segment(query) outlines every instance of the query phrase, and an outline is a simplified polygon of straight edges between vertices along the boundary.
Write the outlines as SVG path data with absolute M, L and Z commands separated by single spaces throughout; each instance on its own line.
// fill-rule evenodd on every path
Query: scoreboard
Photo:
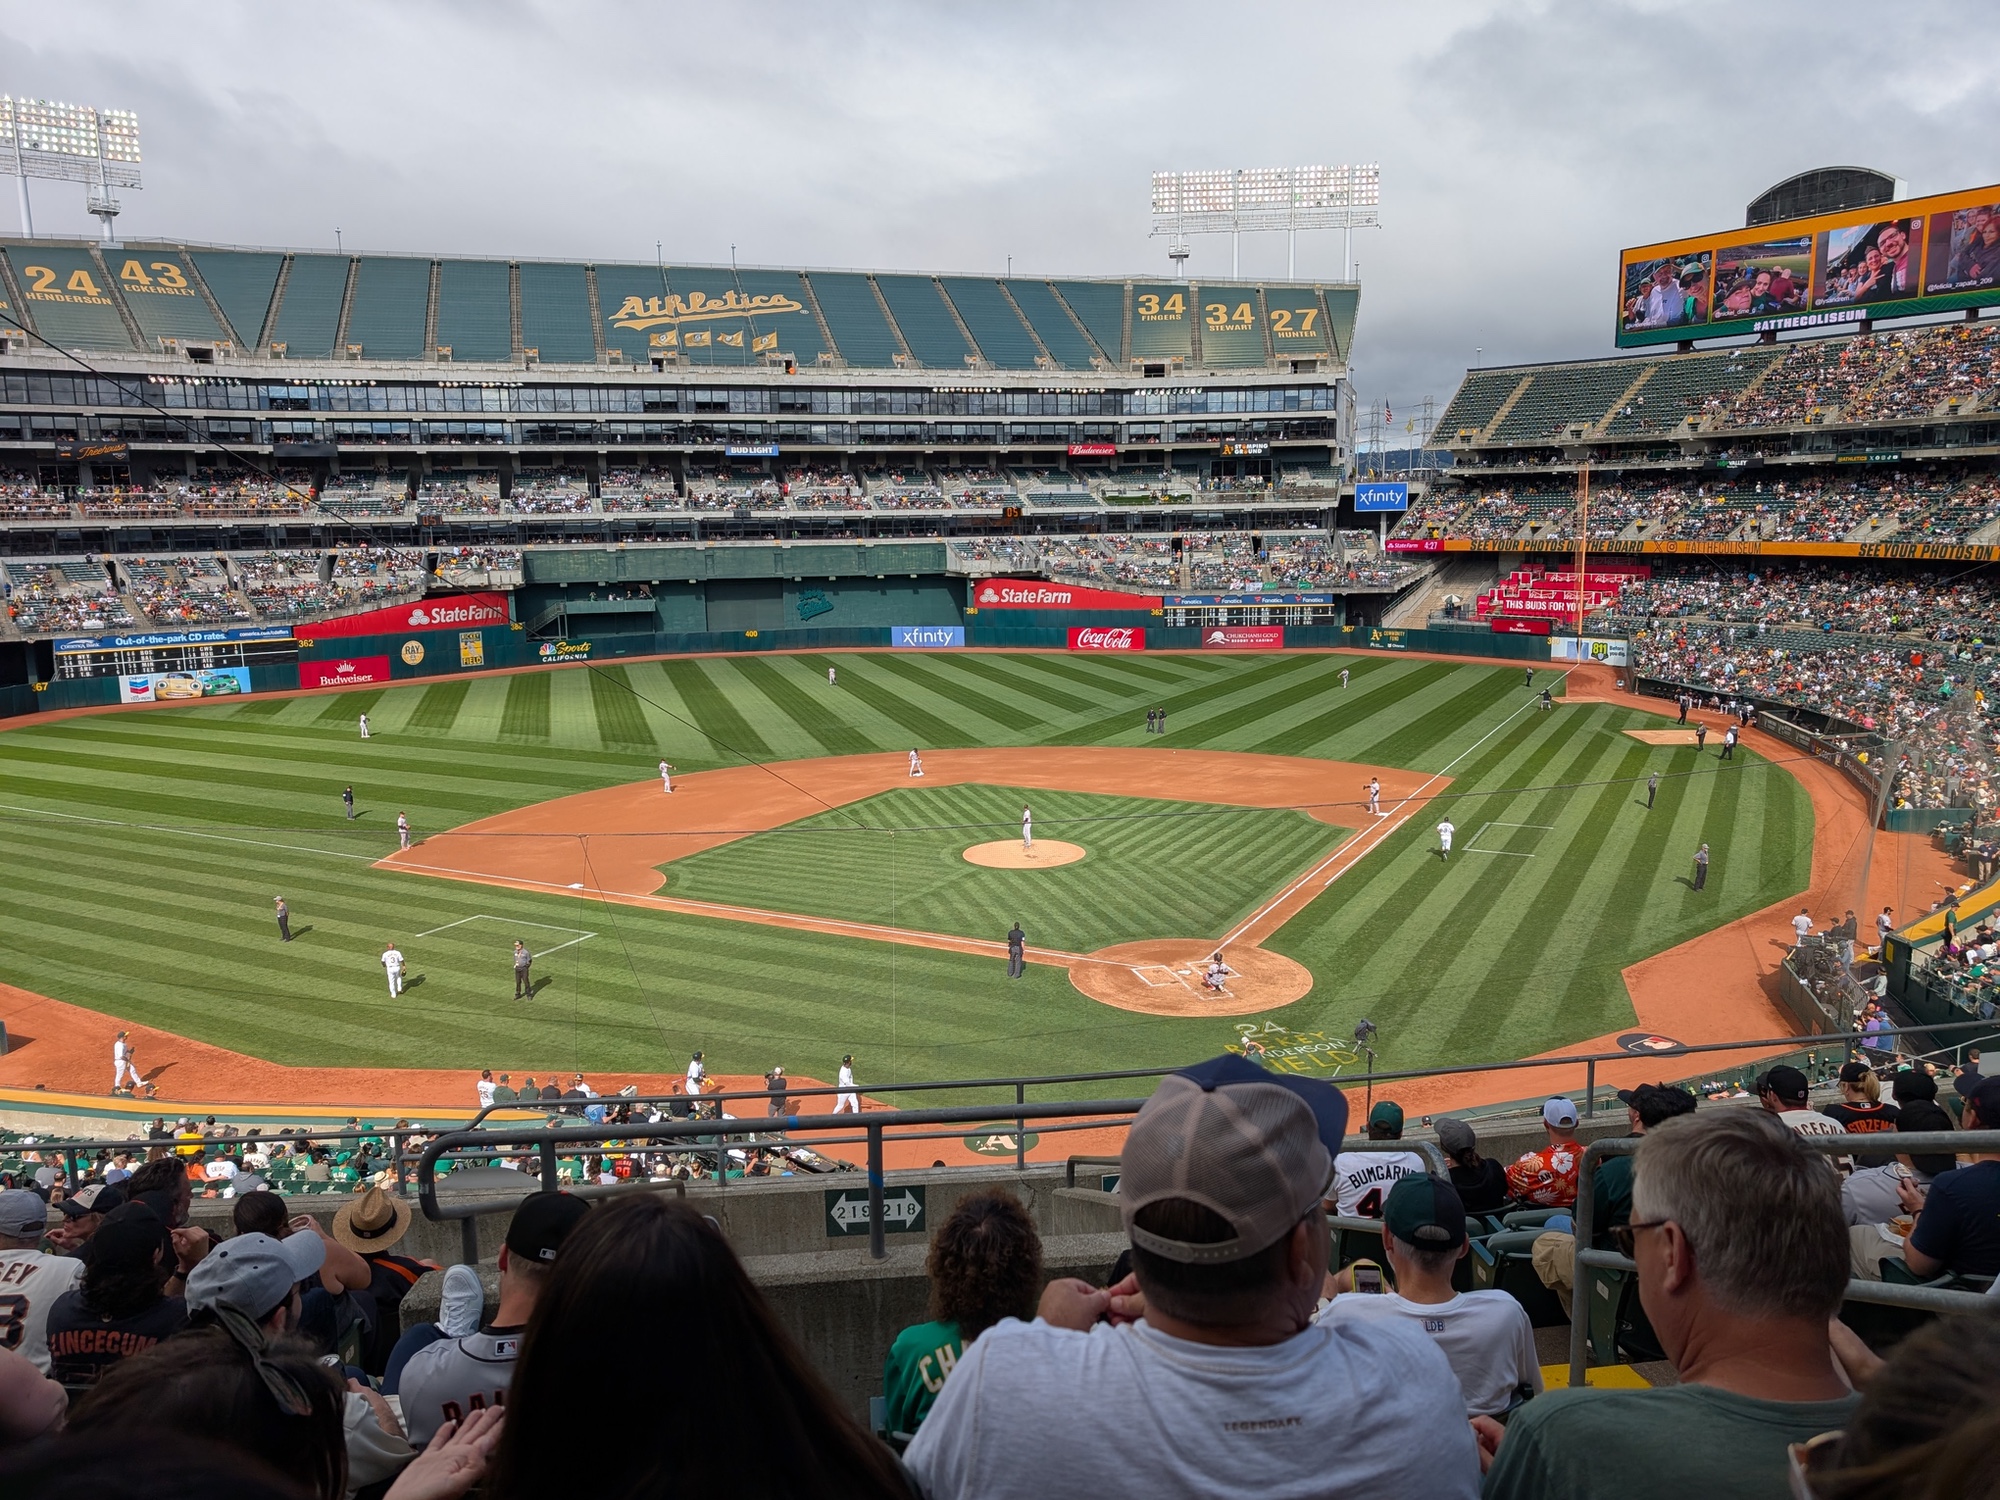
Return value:
M 1225 626 L 1343 624 L 1345 615 L 1340 595 L 1330 593 L 1262 592 L 1237 594 L 1168 595 L 1163 598 L 1163 622 L 1170 626 L 1220 627 Z
M 56 680 L 189 673 L 222 668 L 295 664 L 299 646 L 289 625 L 126 634 L 57 639 L 53 644 Z

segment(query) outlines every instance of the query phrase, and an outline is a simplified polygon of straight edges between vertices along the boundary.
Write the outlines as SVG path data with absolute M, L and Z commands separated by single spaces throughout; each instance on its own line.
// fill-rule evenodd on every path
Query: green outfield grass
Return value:
M 1792 777 L 1741 751 L 1734 762 L 1639 743 L 1618 731 L 1660 721 L 1605 704 L 1533 712 L 1520 670 L 1378 657 L 841 654 L 838 689 L 825 684 L 826 656 L 750 656 L 564 669 L 324 696 L 248 700 L 16 724 L 0 733 L 1 979 L 38 992 L 287 1063 L 544 1069 L 675 1068 L 698 1046 L 718 1071 L 790 1070 L 825 1077 L 852 1050 L 864 1081 L 1175 1063 L 1214 1052 L 1236 1036 L 1233 1022 L 1134 1016 L 1083 999 L 1054 968 L 1010 982 L 997 961 L 469 885 L 373 869 L 406 809 L 419 836 L 519 805 L 650 776 L 662 754 L 686 772 L 742 761 L 957 745 L 1100 744 L 1245 750 L 1449 771 L 1460 849 L 1440 863 L 1430 811 L 1401 828 L 1288 926 L 1273 944 L 1315 972 L 1314 992 L 1264 1020 L 1303 1031 L 1377 1021 L 1385 1067 L 1521 1056 L 1629 1021 L 1620 967 L 1804 887 L 1812 838 L 1810 805 Z M 1152 909 L 1189 892 L 1227 906 L 1238 894 L 1206 891 L 1209 850 L 1158 847 L 1164 868 L 1107 918 L 1151 931 Z M 861 863 L 775 892 L 799 900 L 877 900 L 880 866 Z M 752 888 L 770 835 L 704 858 L 694 877 Z M 897 860 L 897 914 L 926 901 L 936 927 L 950 927 L 961 873 L 906 894 Z M 542 953 L 533 1000 L 513 1002 L 508 952 L 517 934 Z M 422 981 L 392 1003 L 374 956 L 393 937 Z M 1309 858 L 1309 842 L 1268 844 L 1272 888 Z M 1709 888 L 1697 897 L 1681 881 L 1699 841 L 1716 852 Z M 276 893 L 290 900 L 300 941 L 280 946 L 269 913 Z M 1169 736 L 1144 735 L 1146 708 L 1169 708 Z M 1640 807 L 1649 769 L 1664 774 L 1658 808 Z M 351 782 L 364 816 L 345 823 L 338 797 Z M 360 743 L 354 719 L 365 708 L 375 737 Z M 1152 838 L 1139 822 L 1114 837 Z
M 1138 939 L 1217 936 L 1288 880 L 1335 847 L 1347 832 L 1292 810 L 1247 809 L 981 785 L 896 790 L 667 865 L 670 893 L 697 899 L 997 940 L 1018 920 L 1031 944 L 1077 952 Z M 1065 840 L 1087 848 L 1085 860 L 1045 871 L 977 867 L 962 857 L 968 845 L 1018 838 L 1019 808 L 1033 805 L 1036 840 Z

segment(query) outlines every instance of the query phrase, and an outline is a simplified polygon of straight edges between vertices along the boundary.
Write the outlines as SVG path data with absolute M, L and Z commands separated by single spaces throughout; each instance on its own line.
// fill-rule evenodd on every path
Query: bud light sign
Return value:
M 1409 486 L 1407 482 L 1357 484 L 1355 492 L 1355 510 L 1360 513 L 1389 512 L 1405 512 L 1408 507 Z
M 1068 649 L 1074 651 L 1132 652 L 1145 650 L 1145 630 L 1140 627 L 1071 627 L 1068 631 Z
M 962 647 L 966 644 L 964 626 L 900 626 L 891 626 L 891 646 L 896 649 L 942 649 Z

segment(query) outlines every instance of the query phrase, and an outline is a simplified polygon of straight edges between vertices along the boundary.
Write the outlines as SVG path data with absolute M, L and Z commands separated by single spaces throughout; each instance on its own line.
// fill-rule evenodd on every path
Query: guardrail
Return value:
M 1597 1270 L 1637 1271 L 1632 1258 L 1593 1248 L 1595 1193 L 1589 1190 L 1596 1166 L 1609 1156 L 1634 1154 L 1644 1139 L 1627 1137 L 1589 1143 L 1578 1163 L 1578 1196 L 1574 1210 L 1575 1264 L 1570 1338 L 1569 1387 L 1583 1387 L 1588 1360 L 1589 1309 Z M 1991 1310 L 1995 1301 L 1985 1294 L 1931 1285 L 1902 1285 L 1854 1278 L 1849 1281 L 1843 1300 L 1937 1312 Z M 1899 1133 L 1894 1139 L 1899 1153 L 1956 1155 L 1968 1152 L 2000 1152 L 2000 1130 Z M 1854 1152 L 1857 1138 L 1843 1135 L 1798 1136 L 1805 1149 L 1830 1156 Z

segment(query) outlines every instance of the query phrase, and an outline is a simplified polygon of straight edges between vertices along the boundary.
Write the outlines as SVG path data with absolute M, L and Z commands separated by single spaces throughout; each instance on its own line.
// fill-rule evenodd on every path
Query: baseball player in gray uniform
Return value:
M 432 1343 L 412 1356 L 402 1370 L 397 1392 L 412 1446 L 426 1445 L 446 1421 L 462 1421 L 470 1412 L 504 1404 L 525 1329 L 562 1243 L 589 1211 L 591 1204 L 568 1193 L 542 1193 L 529 1195 L 513 1215 L 499 1256 L 500 1296 L 492 1323 L 469 1336 Z

